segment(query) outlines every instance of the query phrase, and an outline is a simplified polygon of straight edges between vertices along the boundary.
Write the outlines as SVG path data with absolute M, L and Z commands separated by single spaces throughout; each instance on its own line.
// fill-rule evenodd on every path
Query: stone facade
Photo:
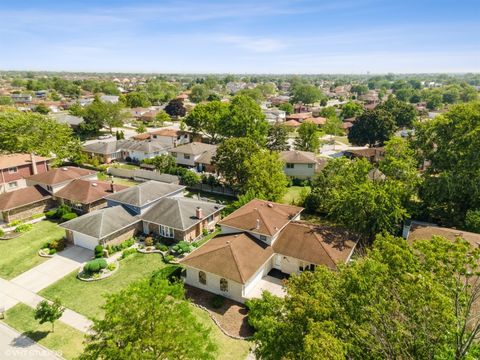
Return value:
M 8 222 L 6 223 L 16 220 L 21 220 L 26 219 L 34 215 L 45 212 L 54 207 L 55 207 L 55 202 L 49 198 L 30 204 L 14 209 L 3 211 L 2 214 L 3 221 Z
M 100 239 L 100 241 L 99 241 L 101 245 L 106 246 L 107 244 L 112 245 L 118 244 L 134 236 L 137 232 L 141 231 L 141 222 L 136 222 L 138 223 L 133 224 L 128 227 L 121 229 L 110 235 L 104 238 Z

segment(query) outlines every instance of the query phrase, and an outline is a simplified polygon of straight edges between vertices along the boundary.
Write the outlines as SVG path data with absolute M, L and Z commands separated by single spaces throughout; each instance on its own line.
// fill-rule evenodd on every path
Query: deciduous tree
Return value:
M 349 142 L 355 145 L 362 146 L 367 145 L 371 147 L 378 146 L 382 146 L 384 142 L 390 139 L 396 130 L 396 125 L 393 116 L 384 110 L 378 109 L 373 110 L 369 110 L 357 118 L 349 132 L 348 137 Z
M 318 151 L 320 144 L 320 138 L 319 140 L 320 134 L 317 125 L 313 123 L 305 122 L 301 124 L 298 130 L 298 136 L 295 140 L 295 148 L 299 150 L 305 151 L 316 152 Z

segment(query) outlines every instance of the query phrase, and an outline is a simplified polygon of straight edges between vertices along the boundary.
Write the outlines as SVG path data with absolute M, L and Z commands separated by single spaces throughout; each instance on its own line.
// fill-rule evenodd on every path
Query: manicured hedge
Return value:
M 107 268 L 108 265 L 106 260 L 102 258 L 98 258 L 100 259 L 95 259 L 90 261 L 86 263 L 84 267 L 84 271 L 87 273 L 96 273 L 103 269 Z

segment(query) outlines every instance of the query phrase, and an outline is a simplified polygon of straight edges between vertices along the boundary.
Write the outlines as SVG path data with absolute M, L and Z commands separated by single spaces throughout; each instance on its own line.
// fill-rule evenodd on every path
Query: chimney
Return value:
M 30 153 L 30 157 L 32 165 L 32 171 L 33 175 L 36 175 L 38 173 L 36 161 L 35 155 L 32 153 Z
M 203 217 L 203 211 L 201 207 L 196 207 L 196 216 L 198 219 L 202 219 Z
M 113 179 L 110 184 L 110 189 L 112 193 L 115 193 L 115 189 Z
M 255 229 L 258 230 L 260 227 L 260 221 L 258 218 L 256 221 L 256 225 Z

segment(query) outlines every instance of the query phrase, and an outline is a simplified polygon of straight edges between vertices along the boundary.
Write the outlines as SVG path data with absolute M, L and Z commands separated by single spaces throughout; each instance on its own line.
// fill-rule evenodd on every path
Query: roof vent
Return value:
M 69 168 L 65 167 L 61 169 L 64 171 L 67 171 L 68 169 Z
M 256 225 L 255 229 L 258 230 L 260 227 L 260 220 L 258 219 L 256 219 Z
M 97 183 L 92 183 L 92 186 L 96 187 L 97 185 Z
M 268 203 L 268 207 L 273 208 L 274 205 L 272 203 Z

